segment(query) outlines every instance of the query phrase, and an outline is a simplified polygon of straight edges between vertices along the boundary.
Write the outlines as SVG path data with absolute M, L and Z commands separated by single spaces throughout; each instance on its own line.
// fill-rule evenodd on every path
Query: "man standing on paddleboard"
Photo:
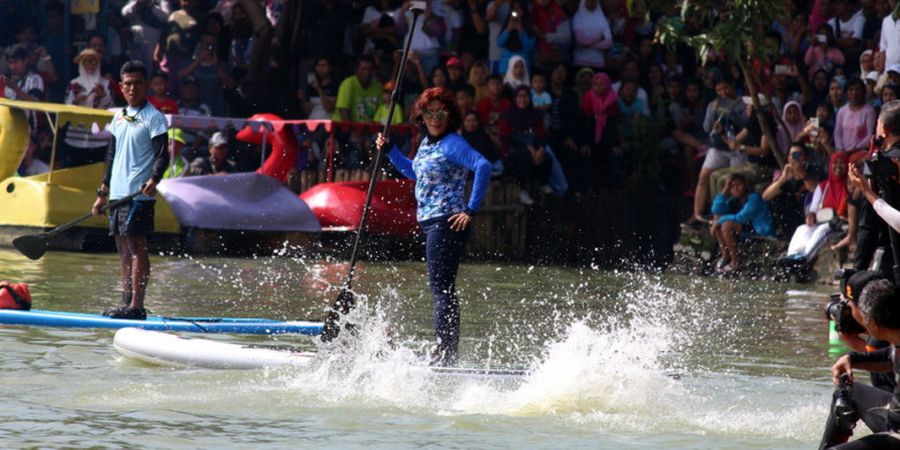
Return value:
M 470 146 L 457 132 L 463 120 L 452 92 L 444 88 L 430 88 L 422 93 L 414 106 L 414 121 L 417 127 L 428 134 L 419 145 L 415 158 L 410 160 L 394 145 L 388 155 L 395 167 L 405 176 L 416 181 L 417 219 L 426 237 L 426 263 L 433 296 L 436 345 L 431 356 L 431 363 L 437 365 L 454 365 L 458 358 L 459 328 L 459 300 L 456 294 L 456 278 L 472 216 L 480 207 L 490 182 L 491 165 L 484 157 Z M 375 142 L 380 152 L 389 144 L 388 138 L 379 134 Z M 469 172 L 474 172 L 473 186 L 467 202 L 465 194 Z
M 120 260 L 120 269 L 124 305 L 104 311 L 104 315 L 115 318 L 145 320 L 147 315 L 144 306 L 144 296 L 150 273 L 150 265 L 148 251 L 148 235 L 153 232 L 156 185 L 162 177 L 169 161 L 167 127 L 165 117 L 146 99 L 147 73 L 145 66 L 138 61 L 129 61 L 122 66 L 120 87 L 128 105 L 115 114 L 108 130 L 114 136 L 105 158 L 106 167 L 105 174 L 92 210 L 94 215 L 102 215 L 101 208 L 106 205 L 108 199 L 115 200 L 127 197 L 132 193 L 141 192 L 134 199 L 110 211 L 109 215 L 110 235 L 114 237 Z

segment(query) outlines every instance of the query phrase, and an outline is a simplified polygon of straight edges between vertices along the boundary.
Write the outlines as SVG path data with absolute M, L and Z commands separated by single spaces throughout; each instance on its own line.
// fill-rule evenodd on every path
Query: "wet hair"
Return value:
M 125 74 L 131 74 L 140 73 L 144 79 L 147 79 L 147 69 L 141 61 L 137 60 L 131 60 L 124 63 L 120 71 L 120 78 L 124 78 Z
M 885 129 L 889 131 L 893 135 L 900 135 L 900 100 L 893 100 L 881 106 L 883 107 L 879 116 L 879 120 L 884 124 Z
M 880 327 L 891 329 L 900 329 L 900 298 L 893 283 L 884 279 L 870 281 L 860 293 L 858 305 L 863 316 L 866 322 L 873 321 Z
M 458 130 L 462 123 L 462 116 L 458 106 L 453 92 L 446 88 L 441 87 L 427 88 L 419 97 L 415 103 L 413 109 L 413 113 L 414 123 L 422 130 L 427 130 L 424 120 L 423 115 L 429 104 L 434 101 L 441 103 L 448 112 L 448 121 L 447 130 Z

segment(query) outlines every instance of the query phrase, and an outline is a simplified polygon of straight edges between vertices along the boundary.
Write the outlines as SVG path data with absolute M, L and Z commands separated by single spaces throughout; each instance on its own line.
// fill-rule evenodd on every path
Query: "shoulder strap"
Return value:
M 24 299 L 15 291 L 11 285 L 7 284 L 0 285 L 0 289 L 6 288 L 9 293 L 15 302 L 21 307 L 26 309 L 30 309 L 31 305 L 29 302 Z

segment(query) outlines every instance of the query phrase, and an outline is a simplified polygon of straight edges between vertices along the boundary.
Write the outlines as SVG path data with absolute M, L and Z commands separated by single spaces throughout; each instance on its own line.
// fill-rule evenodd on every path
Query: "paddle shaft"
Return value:
M 345 286 L 345 290 L 351 290 L 355 272 L 355 268 L 359 255 L 359 248 L 365 232 L 367 221 L 384 151 L 377 148 L 374 163 L 362 213 L 355 238 L 350 260 L 350 265 Z M 413 15 L 412 23 L 402 55 L 395 81 L 388 110 L 387 120 L 383 127 L 382 135 L 386 138 L 388 137 L 396 105 L 400 95 L 412 40 L 416 25 L 422 11 L 418 9 L 412 9 Z
M 65 224 L 61 225 L 46 233 L 46 237 L 49 238 L 78 224 L 92 217 L 93 213 L 91 211 Z M 137 191 L 127 196 L 109 203 L 100 209 L 102 213 L 108 210 L 119 206 L 132 200 L 137 196 L 141 194 L 142 191 Z

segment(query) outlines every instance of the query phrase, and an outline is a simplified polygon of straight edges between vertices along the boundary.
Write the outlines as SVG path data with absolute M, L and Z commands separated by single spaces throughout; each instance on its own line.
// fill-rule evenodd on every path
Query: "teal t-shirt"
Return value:
M 333 120 L 338 121 L 342 121 L 339 109 L 349 109 L 352 122 L 373 122 L 377 108 L 381 102 L 382 92 L 382 85 L 373 79 L 368 86 L 370 87 L 363 89 L 355 75 L 344 79 L 339 88 L 335 107 L 335 111 L 333 115 Z
M 125 197 L 139 190 L 141 185 L 150 179 L 155 156 L 151 141 L 155 137 L 167 133 L 167 124 L 164 116 L 148 101 L 143 106 L 136 108 L 126 107 L 126 114 L 134 120 L 128 120 L 121 110 L 115 114 L 108 130 L 115 138 L 115 153 L 110 181 L 110 201 Z M 137 199 L 148 199 L 153 198 L 142 194 Z

